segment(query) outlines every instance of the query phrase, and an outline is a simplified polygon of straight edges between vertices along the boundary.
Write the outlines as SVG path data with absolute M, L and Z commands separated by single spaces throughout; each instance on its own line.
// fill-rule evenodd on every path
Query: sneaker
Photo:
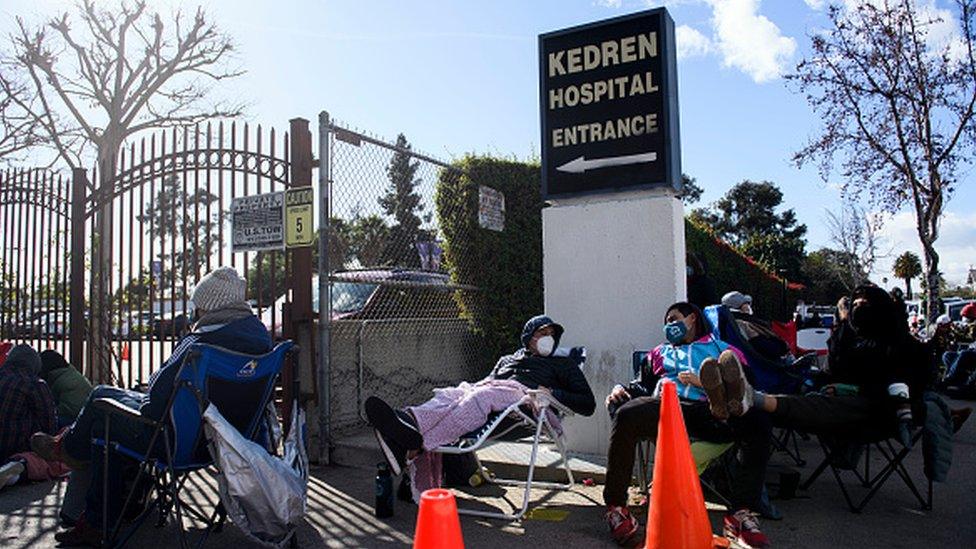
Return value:
M 639 529 L 639 524 L 626 506 L 608 506 L 605 517 L 613 540 L 619 545 L 624 545 L 633 540 Z
M 63 463 L 73 470 L 80 469 L 87 469 L 88 463 L 77 460 L 71 457 L 68 453 L 63 450 L 62 444 L 64 436 L 68 433 L 70 427 L 65 427 L 56 435 L 51 435 L 46 433 L 40 432 L 35 433 L 31 436 L 30 443 L 31 450 L 47 461 L 59 461 Z
M 726 420 L 729 416 L 729 409 L 727 405 L 724 385 L 720 371 L 719 362 L 713 358 L 709 357 L 703 361 L 699 373 L 700 380 L 707 395 L 712 415 L 719 420 Z
M 422 449 L 423 441 L 422 436 L 414 426 L 400 417 L 394 409 L 381 399 L 371 395 L 364 403 L 365 413 L 369 422 L 374 428 L 374 433 L 393 474 L 400 475 L 406 464 L 406 456 L 409 451 Z
M 721 353 L 718 360 L 729 414 L 733 416 L 740 416 L 745 414 L 752 405 L 752 389 L 747 380 L 741 365 L 735 354 L 728 350 Z
M 761 532 L 756 514 L 746 509 L 741 509 L 733 514 L 729 514 L 724 517 L 724 533 L 725 537 L 744 547 L 756 549 L 766 548 L 770 546 L 768 538 Z
M 2 489 L 8 485 L 12 485 L 16 483 L 24 472 L 25 468 L 23 463 L 15 460 L 0 466 L 0 489 Z

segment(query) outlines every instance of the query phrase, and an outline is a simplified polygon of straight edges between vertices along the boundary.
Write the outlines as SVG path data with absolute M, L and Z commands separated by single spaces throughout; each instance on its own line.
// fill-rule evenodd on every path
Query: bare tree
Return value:
M 827 211 L 825 220 L 831 242 L 840 253 L 836 255 L 837 261 L 830 264 L 839 271 L 835 273 L 849 291 L 868 280 L 868 277 L 877 261 L 888 254 L 880 249 L 880 232 L 882 225 L 880 216 L 872 216 L 856 205 L 841 210 L 840 214 Z
M 26 111 L 20 106 L 28 100 L 26 86 L 12 79 L 4 70 L 9 68 L 0 63 L 0 163 L 9 163 L 20 158 L 24 152 L 33 147 L 40 145 L 43 141 L 37 121 Z
M 914 0 L 871 0 L 849 9 L 835 5 L 827 8 L 831 27 L 812 36 L 812 52 L 787 79 L 802 93 L 824 123 L 821 134 L 793 156 L 798 165 L 817 160 L 825 181 L 839 155 L 845 190 L 854 195 L 864 193 L 885 212 L 895 212 L 909 202 L 914 211 L 918 236 L 923 249 L 927 284 L 929 319 L 937 316 L 939 256 L 935 248 L 941 215 L 956 183 L 959 170 L 972 162 L 975 142 L 974 109 L 976 105 L 976 63 L 973 18 L 975 0 L 957 0 L 953 15 L 960 34 L 940 44 L 934 27 L 942 23 L 938 12 Z
M 145 1 L 122 1 L 110 10 L 92 0 L 83 0 L 73 14 L 65 13 L 36 28 L 18 18 L 19 32 L 12 37 L 15 60 L 29 91 L 26 99 L 14 100 L 42 130 L 61 161 L 72 167 L 83 165 L 93 152 L 99 169 L 92 196 L 97 213 L 94 228 L 97 247 L 92 263 L 93 282 L 105 301 L 111 301 L 107 279 L 112 267 L 114 177 L 121 148 L 129 136 L 146 129 L 191 124 L 209 118 L 238 116 L 243 106 L 210 100 L 212 83 L 240 75 L 242 71 L 228 66 L 234 43 L 210 21 L 201 7 L 190 17 L 177 10 L 165 23 L 162 15 L 147 10 Z M 96 299 L 93 304 L 91 330 L 94 348 L 102 350 L 93 373 L 96 380 L 110 380 L 109 327 L 110 302 L 105 307 Z

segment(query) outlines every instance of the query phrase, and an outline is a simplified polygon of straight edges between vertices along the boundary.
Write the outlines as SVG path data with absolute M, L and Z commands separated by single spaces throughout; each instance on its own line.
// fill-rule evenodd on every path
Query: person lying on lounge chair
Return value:
M 530 390 L 542 391 L 577 414 L 589 416 L 596 410 L 593 392 L 579 367 L 580 359 L 574 352 L 567 356 L 554 356 L 564 329 L 547 316 L 540 315 L 530 319 L 525 325 L 521 336 L 522 348 L 500 358 L 489 375 L 476 383 L 463 383 L 457 387 L 436 389 L 434 398 L 422 404 L 397 410 L 376 396 L 369 397 L 364 404 L 366 415 L 393 473 L 399 475 L 408 461 L 420 453 L 452 442 L 485 424 L 490 413 L 501 411 L 519 400 Z

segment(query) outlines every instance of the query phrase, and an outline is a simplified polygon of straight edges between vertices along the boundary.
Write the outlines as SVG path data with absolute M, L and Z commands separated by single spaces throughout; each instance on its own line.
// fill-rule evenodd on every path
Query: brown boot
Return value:
M 72 469 L 86 469 L 89 464 L 75 459 L 63 450 L 62 443 L 63 439 L 69 428 L 65 427 L 56 435 L 50 435 L 46 433 L 40 432 L 33 434 L 30 440 L 31 450 L 47 461 L 60 461 Z

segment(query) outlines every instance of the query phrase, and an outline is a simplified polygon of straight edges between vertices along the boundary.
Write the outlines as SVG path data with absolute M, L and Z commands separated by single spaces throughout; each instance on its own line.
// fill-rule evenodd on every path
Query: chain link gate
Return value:
M 330 442 L 364 429 L 362 402 L 370 395 L 380 396 L 396 407 L 429 399 L 433 388 L 484 377 L 492 366 L 468 320 L 463 318 L 457 301 L 463 293 L 480 291 L 474 286 L 450 277 L 443 256 L 441 225 L 435 202 L 438 180 L 461 175 L 456 167 L 413 150 L 402 135 L 392 144 L 330 121 L 325 112 L 320 118 L 321 184 L 327 185 L 327 216 L 319 216 L 327 227 L 328 253 L 322 264 L 330 276 L 322 288 L 331 294 L 325 301 L 330 321 L 324 328 L 322 346 L 329 353 L 319 380 L 323 395 L 322 428 Z

